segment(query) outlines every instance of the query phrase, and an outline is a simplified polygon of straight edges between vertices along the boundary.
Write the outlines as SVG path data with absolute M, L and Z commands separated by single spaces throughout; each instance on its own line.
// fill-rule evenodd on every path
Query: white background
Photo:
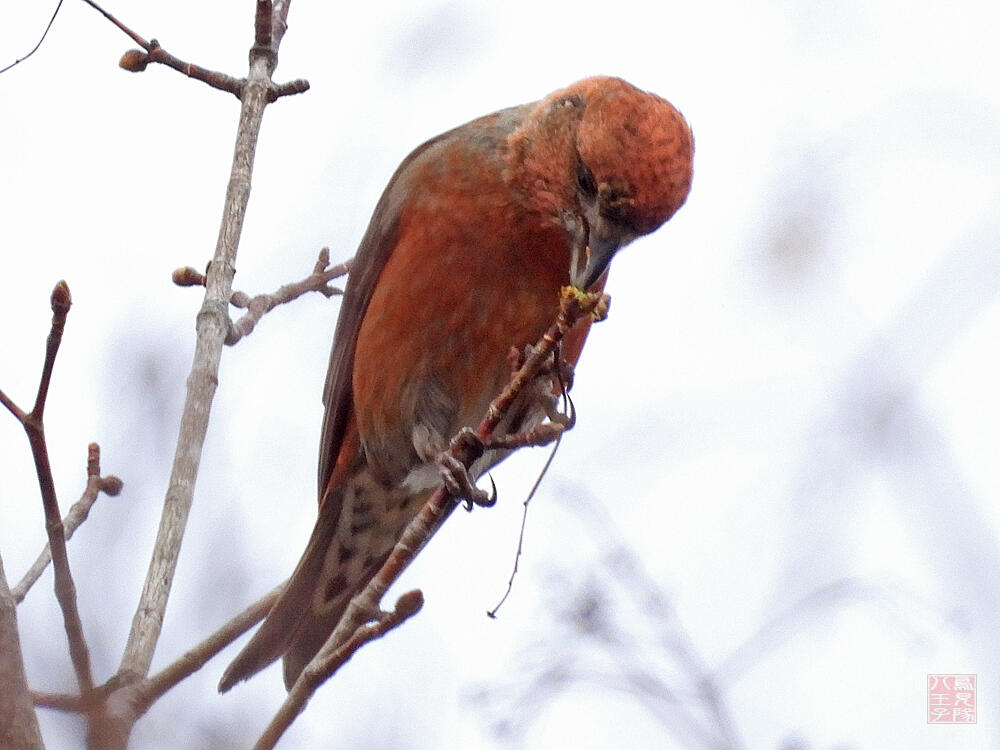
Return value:
M 525 453 L 496 472 L 501 507 L 456 516 L 405 579 L 428 596 L 420 617 L 359 655 L 315 698 L 284 747 L 643 748 L 707 747 L 672 733 L 676 702 L 624 690 L 623 673 L 642 667 L 713 730 L 718 724 L 697 707 L 691 668 L 677 665 L 677 639 L 688 642 L 722 694 L 737 748 L 979 748 L 1000 746 L 998 479 L 1000 104 L 995 12 L 991 3 L 807 2 L 398 2 L 293 4 L 276 79 L 308 78 L 313 88 L 267 109 L 235 286 L 252 294 L 307 275 L 324 244 L 336 259 L 349 257 L 394 166 L 420 141 L 480 114 L 540 97 L 589 74 L 613 74 L 667 97 L 687 115 L 696 135 L 695 185 L 688 204 L 665 228 L 625 250 L 613 265 L 611 318 L 594 330 L 573 391 L 580 416 L 532 508 L 520 578 L 497 622 L 483 616 L 503 591 L 514 551 L 521 500 L 545 456 Z M 69 547 L 96 673 L 101 681 L 116 670 L 146 568 L 169 470 L 200 294 L 169 283 L 175 266 L 203 267 L 215 244 L 238 113 L 237 100 L 158 66 L 136 76 L 115 67 L 130 41 L 85 4 L 67 0 L 40 52 L 0 79 L 0 387 L 25 407 L 32 401 L 49 321 L 48 296 L 56 280 L 67 279 L 74 301 L 47 408 L 49 446 L 63 508 L 82 490 L 87 442 L 101 443 L 104 471 L 124 478 L 123 495 L 102 499 Z M 338 303 L 314 296 L 268 316 L 249 339 L 226 352 L 191 521 L 154 669 L 161 667 L 291 572 L 313 521 L 321 389 Z M 248 747 L 283 695 L 276 668 L 221 698 L 213 690 L 232 648 L 153 707 L 134 733 L 133 748 Z M 240 76 L 252 38 L 252 2 L 118 2 L 106 9 L 185 60 Z M 44 543 L 42 516 L 28 446 L 16 421 L 0 414 L 0 554 L 13 585 Z M 30 682 L 39 689 L 71 691 L 74 682 L 48 572 L 18 611 Z M 978 673 L 981 715 L 977 726 L 926 725 L 926 674 Z M 54 3 L 17 3 L 0 25 L 0 66 L 29 51 L 47 22 Z M 614 544 L 627 545 L 674 608 L 673 617 L 635 600 L 636 579 L 605 563 Z M 79 721 L 42 711 L 49 747 L 79 747 Z M 558 666 L 597 677 L 532 688 L 539 675 Z M 582 603 L 600 621 L 590 635 L 580 633 Z M 519 730 L 505 740 L 492 729 L 500 719 Z M 614 521 L 587 521 L 597 506 Z

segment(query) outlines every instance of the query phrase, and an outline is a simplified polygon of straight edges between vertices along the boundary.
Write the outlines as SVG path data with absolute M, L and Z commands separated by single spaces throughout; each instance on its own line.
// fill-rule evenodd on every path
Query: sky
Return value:
M 687 116 L 696 136 L 695 179 L 689 202 L 664 228 L 623 251 L 612 266 L 612 315 L 592 332 L 573 387 L 579 418 L 532 505 L 519 578 L 498 621 L 484 617 L 505 589 L 517 541 L 521 503 L 545 457 L 539 450 L 518 455 L 494 473 L 502 500 L 495 510 L 456 514 L 409 572 L 402 587 L 422 587 L 428 601 L 418 618 L 360 654 L 316 696 L 285 742 L 286 747 L 552 747 L 702 748 L 719 731 L 737 748 L 972 750 L 1000 746 L 998 632 L 1000 373 L 1000 100 L 996 10 L 986 2 L 694 3 L 419 2 L 293 4 L 275 79 L 308 78 L 310 91 L 267 108 L 234 286 L 254 294 L 306 276 L 324 245 L 334 260 L 351 257 L 382 189 L 402 157 L 428 137 L 487 112 L 535 99 L 588 75 L 611 73 L 668 98 Z M 237 100 L 161 67 L 130 75 L 116 66 L 131 42 L 84 3 L 67 1 L 37 54 L 0 77 L 0 254 L 2 261 L 0 387 L 24 406 L 33 398 L 50 318 L 48 295 L 65 278 L 74 302 L 56 368 L 45 424 L 62 507 L 83 489 L 87 442 L 101 443 L 104 471 L 123 477 L 123 495 L 102 499 L 69 547 L 98 678 L 116 669 L 144 577 L 170 467 L 201 294 L 170 284 L 173 268 L 204 265 L 214 248 L 238 115 Z M 248 339 L 226 350 L 192 515 L 154 668 L 163 666 L 291 572 L 313 523 L 321 391 L 338 302 L 315 296 L 271 313 Z M 277 669 L 220 698 L 213 689 L 235 646 L 165 697 L 136 727 L 133 748 L 247 746 L 284 694 Z M 184 60 L 243 76 L 252 33 L 252 3 L 119 3 L 104 7 Z M 30 453 L 18 424 L 0 414 L 0 555 L 13 585 L 45 542 Z M 18 610 L 29 681 L 39 689 L 70 690 L 73 680 L 48 573 Z M 927 725 L 927 674 L 978 674 L 981 710 L 975 726 Z M 48 21 L 54 2 L 10 8 L 0 29 L 0 66 L 27 53 Z M 73 718 L 40 713 L 49 747 L 72 747 L 81 727 Z M 698 697 L 698 678 L 708 675 L 720 694 L 714 714 Z

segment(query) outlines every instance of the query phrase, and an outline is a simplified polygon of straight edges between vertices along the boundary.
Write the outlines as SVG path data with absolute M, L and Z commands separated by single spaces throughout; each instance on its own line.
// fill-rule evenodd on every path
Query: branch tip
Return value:
M 100 448 L 98 444 L 92 441 L 88 446 L 87 473 L 88 477 L 100 477 Z
M 65 316 L 72 304 L 72 300 L 69 287 L 64 280 L 60 280 L 53 289 L 50 299 L 53 312 L 58 314 L 61 313 Z

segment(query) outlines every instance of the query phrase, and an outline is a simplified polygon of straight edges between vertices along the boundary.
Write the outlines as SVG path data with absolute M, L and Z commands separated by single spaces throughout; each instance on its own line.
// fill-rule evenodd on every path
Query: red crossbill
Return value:
M 437 457 L 458 430 L 476 425 L 511 373 L 507 353 L 535 342 L 555 316 L 560 288 L 568 283 L 584 289 L 600 286 L 614 253 L 634 238 L 652 232 L 670 218 L 686 200 L 692 180 L 693 138 L 684 117 L 668 102 L 616 78 L 595 77 L 580 81 L 537 102 L 501 110 L 446 132 L 422 144 L 401 163 L 379 201 L 350 271 L 335 334 L 324 395 L 325 411 L 319 458 L 319 516 L 304 554 L 265 622 L 226 671 L 219 686 L 224 691 L 283 655 L 285 683 L 289 688 L 335 627 L 349 601 L 380 568 L 409 521 L 442 480 Z M 567 336 L 562 356 L 575 364 L 590 324 L 585 320 Z M 544 420 L 536 405 L 508 419 L 507 432 L 514 432 Z M 504 456 L 490 451 L 469 469 L 474 479 Z

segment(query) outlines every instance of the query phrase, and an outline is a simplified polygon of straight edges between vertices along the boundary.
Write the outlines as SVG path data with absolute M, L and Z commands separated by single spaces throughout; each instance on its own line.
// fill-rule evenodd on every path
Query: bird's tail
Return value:
M 403 486 L 391 489 L 384 486 L 364 467 L 357 467 L 344 482 L 331 483 L 321 505 L 316 524 L 302 558 L 275 604 L 259 629 L 226 670 L 219 684 L 219 691 L 225 692 L 238 682 L 249 678 L 281 656 L 285 656 L 284 677 L 286 687 L 290 688 L 336 627 L 352 597 L 383 565 L 403 530 L 429 495 L 429 490 L 415 493 Z
M 219 683 L 219 692 L 226 692 L 237 683 L 248 679 L 293 648 L 307 619 L 312 620 L 312 600 L 323 571 L 324 563 L 335 534 L 340 512 L 326 513 L 320 512 L 305 551 L 290 579 L 261 626 L 225 671 Z M 327 636 L 341 615 L 349 599 L 349 594 L 340 607 L 326 607 L 323 620 L 333 622 L 326 631 Z M 286 685 L 290 685 L 307 662 L 308 658 L 295 669 L 290 683 L 287 662 L 285 674 Z M 317 631 L 317 624 L 310 621 L 308 631 Z M 323 644 L 321 639 L 312 653 Z

